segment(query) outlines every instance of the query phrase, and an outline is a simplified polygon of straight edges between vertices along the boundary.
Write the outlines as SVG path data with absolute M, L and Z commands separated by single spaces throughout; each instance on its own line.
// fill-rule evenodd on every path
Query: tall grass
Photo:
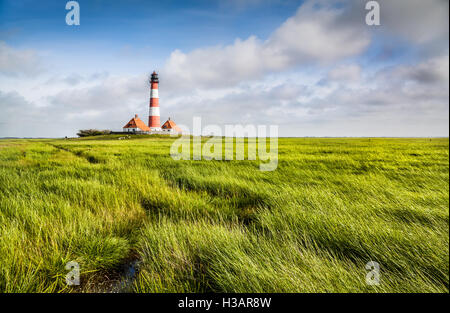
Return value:
M 98 286 L 115 275 L 129 258 L 139 259 L 141 264 L 132 289 L 139 292 L 449 292 L 449 139 L 328 139 L 284 138 L 279 140 L 279 159 L 277 171 L 259 172 L 259 161 L 213 161 L 173 160 L 168 153 L 174 139 L 162 136 L 137 136 L 132 140 L 117 140 L 117 135 L 79 140 L 1 140 L 0 148 L 0 292 L 40 292 L 103 291 Z M 65 285 L 65 264 L 73 260 L 80 263 L 82 286 L 75 288 Z M 372 287 L 365 283 L 365 263 L 375 261 L 381 265 L 381 285 Z

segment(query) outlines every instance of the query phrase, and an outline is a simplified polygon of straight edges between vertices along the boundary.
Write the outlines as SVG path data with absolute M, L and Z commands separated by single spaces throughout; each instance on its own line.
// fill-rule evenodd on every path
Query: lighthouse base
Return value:
M 157 131 L 162 131 L 161 127 L 150 127 L 150 131 L 152 132 Z

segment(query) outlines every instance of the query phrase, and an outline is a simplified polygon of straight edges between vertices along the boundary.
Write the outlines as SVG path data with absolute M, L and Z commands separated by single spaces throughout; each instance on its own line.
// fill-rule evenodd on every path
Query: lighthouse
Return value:
M 150 89 L 151 87 L 150 94 L 149 121 L 148 125 L 150 129 L 150 131 L 161 131 L 160 120 L 159 98 L 158 93 L 158 84 L 159 82 L 158 75 L 155 71 L 151 74 L 150 83 Z
M 169 118 L 161 127 L 160 120 L 160 114 L 159 101 L 158 88 L 159 80 L 158 75 L 154 70 L 149 79 L 150 89 L 149 117 L 148 124 L 148 128 L 143 121 L 139 119 L 137 113 L 123 128 L 121 133 L 150 134 L 182 134 L 182 129 L 176 125 L 174 121 Z

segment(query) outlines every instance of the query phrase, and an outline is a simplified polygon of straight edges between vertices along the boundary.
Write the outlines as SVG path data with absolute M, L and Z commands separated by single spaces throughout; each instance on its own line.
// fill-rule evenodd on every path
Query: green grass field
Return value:
M 79 140 L 0 140 L 0 292 L 107 292 L 120 277 L 124 264 L 139 261 L 139 272 L 126 290 L 143 292 L 449 292 L 449 139 L 335 139 L 279 138 L 279 160 L 276 172 L 259 171 L 259 161 L 175 161 L 168 155 L 173 138 L 137 136 L 130 140 L 117 140 L 117 135 Z M 73 260 L 79 263 L 82 275 L 79 288 L 65 285 L 66 263 Z M 381 265 L 381 285 L 367 285 L 365 263 L 375 261 Z

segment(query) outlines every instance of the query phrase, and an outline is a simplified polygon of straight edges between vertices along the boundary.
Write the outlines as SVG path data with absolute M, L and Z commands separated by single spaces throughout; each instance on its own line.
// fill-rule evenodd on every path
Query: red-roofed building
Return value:
M 175 122 L 170 119 L 170 116 L 167 121 L 161 126 L 162 131 L 173 133 L 177 133 L 181 134 L 182 132 L 181 128 L 178 127 Z
M 133 118 L 123 127 L 123 131 L 126 132 L 146 132 L 150 131 L 150 128 L 139 118 L 137 114 L 136 114 L 134 118 Z

